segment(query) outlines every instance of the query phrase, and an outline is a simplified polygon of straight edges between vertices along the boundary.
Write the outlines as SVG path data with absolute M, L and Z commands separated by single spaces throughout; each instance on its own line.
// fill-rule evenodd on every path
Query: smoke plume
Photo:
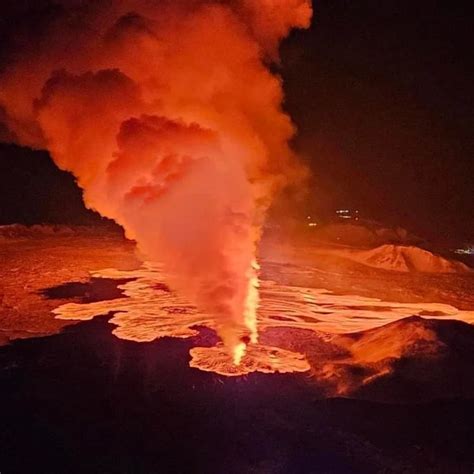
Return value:
M 4 109 L 8 127 L 21 144 L 48 149 L 58 166 L 73 173 L 83 191 L 85 205 L 118 222 L 149 260 L 164 262 L 172 286 L 190 299 L 202 311 L 215 317 L 217 330 L 228 348 L 241 355 L 247 339 L 256 339 L 255 311 L 257 302 L 255 264 L 256 246 L 266 210 L 275 194 L 289 182 L 296 181 L 302 173 L 287 143 L 295 131 L 289 117 L 282 110 L 282 80 L 266 66 L 277 59 L 279 43 L 293 27 L 307 28 L 311 15 L 310 0 L 62 0 L 53 3 L 41 1 L 35 14 L 38 23 L 25 35 L 20 28 L 13 40 L 7 64 L 0 76 L 0 107 Z

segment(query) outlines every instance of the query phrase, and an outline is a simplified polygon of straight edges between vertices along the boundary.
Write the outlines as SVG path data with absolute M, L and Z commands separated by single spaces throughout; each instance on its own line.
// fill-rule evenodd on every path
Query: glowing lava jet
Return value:
M 152 2 L 147 0 L 93 1 L 58 0 L 41 27 L 21 38 L 21 49 L 10 51 L 9 67 L 0 74 L 0 105 L 6 112 L 8 126 L 22 145 L 48 149 L 58 166 L 73 173 L 82 189 L 86 205 L 123 226 L 129 238 L 134 239 L 147 260 L 164 262 L 170 285 L 216 321 L 216 330 L 231 353 L 238 364 L 245 353 L 247 342 L 257 340 L 256 312 L 258 297 L 255 255 L 264 215 L 274 195 L 289 182 L 296 182 L 304 173 L 287 144 L 295 130 L 281 106 L 283 96 L 281 80 L 265 66 L 277 58 L 278 44 L 293 27 L 305 28 L 310 24 L 311 0 L 168 0 Z

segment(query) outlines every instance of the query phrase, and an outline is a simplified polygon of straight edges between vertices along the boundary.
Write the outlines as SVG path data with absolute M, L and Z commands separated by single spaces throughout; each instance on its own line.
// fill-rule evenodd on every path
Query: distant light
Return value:
M 311 218 L 311 216 L 308 215 L 307 218 L 309 221 Z
M 310 227 L 314 227 L 318 225 L 316 222 L 309 222 L 308 225 Z
M 462 248 L 460 248 L 453 251 L 457 254 L 462 254 L 473 255 L 474 253 L 474 246 L 470 246 L 472 247 Z

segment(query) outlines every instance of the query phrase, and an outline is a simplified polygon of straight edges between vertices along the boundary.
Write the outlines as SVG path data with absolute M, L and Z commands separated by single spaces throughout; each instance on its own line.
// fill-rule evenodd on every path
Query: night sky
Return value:
M 358 208 L 363 216 L 401 225 L 429 236 L 470 238 L 474 233 L 473 192 L 474 179 L 473 152 L 474 100 L 472 73 L 474 69 L 472 21 L 474 9 L 470 2 L 440 2 L 433 0 L 320 0 L 314 2 L 314 16 L 311 30 L 294 32 L 282 45 L 281 65 L 277 68 L 284 79 L 287 96 L 285 106 L 300 130 L 294 145 L 311 167 L 314 175 L 309 194 L 307 209 L 328 216 L 338 207 Z M 4 145 L 1 149 L 0 197 L 2 205 L 0 220 L 5 223 L 15 220 L 58 220 L 60 215 L 47 206 L 47 213 L 32 211 L 38 203 L 38 196 L 55 196 L 56 184 L 62 197 L 71 188 L 72 178 L 58 172 L 57 179 L 51 176 L 53 164 L 43 155 Z M 0 19 L 0 66 L 8 68 L 8 46 L 12 36 L 24 28 L 41 30 L 41 22 L 55 12 L 52 8 L 42 9 L 46 2 L 2 2 L 3 15 Z M 74 189 L 71 193 L 74 205 L 67 218 L 72 219 L 71 213 L 81 214 Z M 9 132 L 0 125 L 0 140 L 9 141 Z M 47 191 L 39 189 L 41 181 L 48 187 Z M 33 172 L 30 163 L 39 157 Z M 31 15 L 24 15 L 25 8 L 31 10 Z
M 325 210 L 341 207 L 357 207 L 366 216 L 404 225 L 429 235 L 455 235 L 472 236 L 474 229 L 474 173 L 473 156 L 474 100 L 473 85 L 474 57 L 472 53 L 474 8 L 472 2 L 440 2 L 432 0 L 319 0 L 314 3 L 314 15 L 312 29 L 295 33 L 282 47 L 283 73 L 287 95 L 286 106 L 299 128 L 299 135 L 295 144 L 311 164 L 315 176 L 311 194 L 316 209 Z

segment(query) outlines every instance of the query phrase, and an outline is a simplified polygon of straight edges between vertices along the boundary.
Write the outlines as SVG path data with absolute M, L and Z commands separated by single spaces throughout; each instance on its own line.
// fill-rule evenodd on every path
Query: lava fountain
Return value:
M 7 124 L 18 143 L 48 150 L 58 166 L 75 174 L 87 206 L 121 225 L 148 261 L 164 263 L 170 286 L 190 300 L 197 308 L 215 319 L 216 330 L 238 365 L 249 341 L 257 341 L 257 318 L 258 291 L 256 250 L 265 213 L 276 193 L 288 184 L 296 182 L 306 173 L 288 146 L 295 128 L 281 106 L 283 98 L 281 79 L 266 67 L 278 57 L 278 44 L 294 27 L 307 28 L 312 14 L 310 0 L 139 0 L 105 1 L 58 0 L 34 31 L 18 32 L 18 48 L 13 47 L 9 53 L 9 67 L 0 73 L 0 105 L 6 113 Z

